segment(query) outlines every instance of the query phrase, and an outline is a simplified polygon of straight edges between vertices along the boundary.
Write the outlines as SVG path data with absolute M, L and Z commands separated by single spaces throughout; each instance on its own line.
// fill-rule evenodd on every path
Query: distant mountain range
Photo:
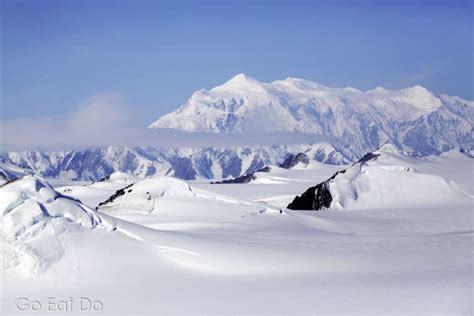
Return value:
M 335 146 L 340 150 L 346 148 L 360 156 L 388 142 L 403 150 L 422 155 L 438 154 L 453 148 L 474 149 L 473 131 L 474 127 L 474 102 L 444 95 L 437 96 L 421 86 L 392 91 L 380 87 L 364 92 L 351 88 L 330 88 L 311 81 L 294 78 L 267 83 L 263 83 L 243 74 L 239 74 L 222 85 L 208 90 L 200 90 L 194 93 L 187 102 L 175 111 L 160 118 L 149 126 L 152 128 L 170 128 L 183 130 L 219 133 L 232 133 L 270 131 L 293 131 L 326 135 L 341 143 Z
M 322 135 L 332 141 L 330 143 L 240 146 L 165 149 L 146 147 L 107 147 L 60 151 L 25 151 L 0 153 L 0 180 L 4 182 L 18 174 L 33 173 L 47 177 L 97 181 L 119 170 L 142 178 L 153 175 L 168 175 L 183 179 L 223 179 L 249 174 L 266 166 L 279 164 L 289 155 L 303 153 L 310 159 L 332 164 L 341 164 L 353 162 L 384 144 L 389 143 L 404 151 L 420 156 L 436 154 L 456 148 L 468 151 L 474 149 L 474 102 L 444 95 L 437 96 L 420 86 L 395 91 L 379 88 L 363 92 L 353 88 L 329 88 L 313 82 L 294 78 L 266 83 L 260 82 L 241 73 L 219 87 L 195 92 L 187 102 L 175 111 L 160 118 L 148 127 L 178 129 L 191 132 L 237 133 L 265 134 L 260 132 L 297 132 Z
M 275 165 L 281 163 L 290 154 L 305 153 L 310 159 L 332 164 L 343 164 L 352 161 L 353 157 L 337 150 L 332 145 L 325 143 L 308 145 L 301 144 L 297 145 L 262 146 L 222 147 L 166 149 L 135 147 L 136 148 L 120 147 L 93 148 L 77 150 L 45 152 L 41 151 L 29 151 L 11 152 L 0 154 L 0 173 L 4 169 L 5 175 L 11 174 L 10 170 L 12 165 L 23 169 L 22 173 L 32 173 L 51 178 L 56 178 L 97 181 L 116 171 L 120 171 L 135 175 L 140 178 L 155 175 L 167 175 L 189 180 L 194 179 L 219 179 L 238 176 L 244 174 L 250 173 L 270 164 Z

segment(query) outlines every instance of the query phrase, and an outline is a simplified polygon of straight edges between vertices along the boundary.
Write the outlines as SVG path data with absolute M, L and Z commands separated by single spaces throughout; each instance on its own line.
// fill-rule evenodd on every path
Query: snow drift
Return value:
M 4 260 L 3 265 L 7 267 L 21 264 L 27 272 L 39 272 L 45 269 L 52 263 L 62 257 L 63 251 L 61 243 L 57 237 L 62 234 L 67 232 L 92 229 L 103 224 L 100 216 L 94 211 L 76 200 L 58 193 L 44 180 L 36 176 L 26 176 L 0 186 L 0 236 Z

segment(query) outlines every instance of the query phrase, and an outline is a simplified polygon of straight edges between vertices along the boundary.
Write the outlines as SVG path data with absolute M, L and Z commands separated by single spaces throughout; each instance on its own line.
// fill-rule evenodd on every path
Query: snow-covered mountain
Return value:
M 167 175 L 183 179 L 195 179 L 199 178 L 212 179 L 219 179 L 238 176 L 252 172 L 270 164 L 275 165 L 282 162 L 289 153 L 305 153 L 310 159 L 331 164 L 339 164 L 348 163 L 355 158 L 348 152 L 337 151 L 332 145 L 325 143 L 319 143 L 310 145 L 301 144 L 297 145 L 225 147 L 191 148 L 174 149 L 113 147 L 51 152 L 33 151 L 11 152 L 0 155 L 4 162 L 16 165 L 29 172 L 46 177 L 79 180 L 88 180 L 97 181 L 117 171 L 125 172 L 143 178 L 154 175 Z
M 238 220 L 242 217 L 262 210 L 262 206 L 258 204 L 233 198 L 191 186 L 182 180 L 169 177 L 151 177 L 146 179 L 142 179 L 119 190 L 98 205 L 97 210 L 104 213 L 112 215 L 120 216 L 120 214 L 139 214 L 159 216 L 176 216 L 186 218 L 200 215 L 209 218 L 213 217 L 215 221 Z M 272 212 L 271 207 L 264 209 L 269 212 Z
M 350 146 L 351 151 L 359 154 L 376 149 L 388 141 L 403 149 L 423 155 L 437 154 L 455 147 L 469 149 L 474 147 L 472 132 L 474 128 L 474 102 L 444 95 L 437 96 L 421 86 L 415 86 L 400 90 L 388 90 L 380 87 L 364 92 L 351 88 L 329 88 L 313 82 L 295 78 L 289 78 L 268 83 L 262 83 L 243 74 L 239 74 L 222 85 L 208 90 L 200 90 L 194 93 L 188 101 L 177 110 L 162 117 L 150 125 L 150 128 L 169 128 L 193 131 L 224 133 L 270 131 L 294 131 L 327 135 L 342 142 L 340 149 Z
M 473 196 L 467 191 L 471 188 L 463 188 L 453 181 L 448 181 L 440 176 L 418 170 L 422 159 L 411 156 L 399 151 L 393 145 L 387 144 L 375 151 L 367 154 L 349 168 L 337 172 L 327 180 L 307 189 L 302 195 L 298 196 L 288 205 L 288 209 L 305 210 L 345 209 L 396 208 L 419 207 L 438 207 L 443 206 L 452 207 L 456 205 L 472 205 Z M 459 159 L 473 162 L 471 157 L 461 155 Z
M 24 169 L 14 164 L 6 162 L 1 156 L 0 158 L 0 185 L 4 184 L 5 183 L 16 179 L 25 175 L 33 173 L 31 170 Z

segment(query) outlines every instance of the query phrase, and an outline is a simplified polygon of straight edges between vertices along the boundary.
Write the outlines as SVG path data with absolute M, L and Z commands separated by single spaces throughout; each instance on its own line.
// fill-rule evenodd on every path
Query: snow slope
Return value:
M 421 160 L 405 154 L 390 144 L 386 144 L 376 151 L 368 154 L 348 168 L 336 173 L 330 178 L 314 187 L 309 188 L 302 196 L 296 197 L 288 207 L 292 209 L 355 209 L 423 207 L 436 207 L 443 206 L 450 207 L 462 205 L 467 206 L 472 205 L 474 196 L 468 192 L 472 187 L 466 190 L 454 182 L 435 174 L 423 173 L 417 170 Z M 468 166 L 471 162 L 471 172 L 472 170 L 472 158 L 460 154 L 460 159 L 465 160 Z
M 82 296 L 103 302 L 102 315 L 239 314 L 292 315 L 325 314 L 401 314 L 422 315 L 445 314 L 472 314 L 472 249 L 473 245 L 472 202 L 461 204 L 452 203 L 427 207 L 421 205 L 399 208 L 352 209 L 346 212 L 303 212 L 279 209 L 282 195 L 296 193 L 346 167 L 310 162 L 306 167 L 289 169 L 275 168 L 261 177 L 279 177 L 285 180 L 275 184 L 238 184 L 216 185 L 200 180 L 186 182 L 165 177 L 157 177 L 133 182 L 131 189 L 110 203 L 110 208 L 95 212 L 77 201 L 56 192 L 42 180 L 18 180 L 0 188 L 0 202 L 24 200 L 23 207 L 14 209 L 21 218 L 22 227 L 33 227 L 38 214 L 33 206 L 39 203 L 44 206 L 43 214 L 55 214 L 39 220 L 43 229 L 15 240 L 1 239 L 2 258 L 13 258 L 3 254 L 22 249 L 41 256 L 43 262 L 50 263 L 33 274 L 25 266 L 30 257 L 19 255 L 2 269 L 1 315 L 14 314 L 17 297 L 26 297 L 40 301 L 46 307 L 48 296 L 63 299 L 71 298 L 77 303 Z M 383 149 L 389 159 L 377 161 L 378 167 L 395 166 L 409 164 L 420 173 L 443 177 L 447 183 L 455 182 L 460 188 L 472 187 L 472 158 L 454 151 L 438 157 L 416 158 Z M 148 195 L 157 199 L 156 207 L 150 212 L 140 210 Z M 113 185 L 108 180 L 91 185 L 97 195 L 111 196 L 100 186 Z M 120 186 L 128 186 L 125 175 L 110 176 L 120 181 Z M 76 197 L 75 182 L 67 184 L 72 196 Z M 70 315 L 83 315 L 75 304 Z M 2 217 L 1 228 L 8 227 Z
M 60 259 L 63 254 L 61 243 L 58 239 L 58 235 L 65 234 L 74 231 L 94 228 L 102 223 L 101 218 L 92 210 L 75 199 L 59 194 L 44 180 L 35 176 L 26 176 L 10 182 L 0 187 L 0 237 L 2 241 L 3 265 L 8 267 L 20 264 L 27 271 L 38 273 L 44 270 L 51 264 Z
M 89 183 L 81 185 L 73 182 L 74 185 L 64 184 L 62 183 L 56 187 L 56 190 L 62 194 L 76 198 L 85 204 L 92 208 L 97 207 L 99 203 L 103 201 L 115 192 L 120 189 L 135 182 L 137 178 L 129 174 L 121 172 L 115 172 L 97 182 Z
M 264 212 L 278 212 L 275 207 L 269 207 L 260 203 L 243 200 L 201 189 L 190 186 L 184 181 L 168 177 L 153 177 L 138 181 L 116 192 L 98 205 L 98 211 L 124 219 L 139 220 L 141 224 L 149 222 L 149 217 L 170 218 L 178 218 L 186 223 L 163 224 L 153 227 L 167 230 L 169 225 L 183 226 L 190 225 L 218 226 L 224 223 L 234 223 L 251 214 L 260 214 Z
M 271 131 L 294 131 L 327 135 L 339 140 L 344 144 L 340 149 L 350 146 L 352 151 L 358 154 L 373 150 L 388 141 L 404 149 L 424 155 L 439 153 L 454 147 L 472 149 L 474 142 L 471 132 L 474 126 L 474 102 L 444 95 L 437 96 L 421 86 L 417 86 L 395 91 L 379 88 L 363 92 L 353 88 L 329 88 L 313 82 L 295 78 L 289 78 L 268 83 L 263 83 L 243 74 L 239 74 L 220 86 L 207 90 L 200 90 L 194 93 L 187 102 L 175 111 L 163 116 L 149 126 L 151 128 L 171 128 L 189 131 L 199 131 L 221 133 L 229 133 Z

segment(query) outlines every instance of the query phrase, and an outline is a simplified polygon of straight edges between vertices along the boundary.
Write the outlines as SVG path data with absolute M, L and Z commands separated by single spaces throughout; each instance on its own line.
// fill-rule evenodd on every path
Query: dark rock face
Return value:
M 337 176 L 345 173 L 347 169 L 345 169 L 337 172 L 327 180 L 318 184 L 317 186 L 311 187 L 300 196 L 296 196 L 292 202 L 287 206 L 288 209 L 299 210 L 319 210 L 330 207 L 331 203 L 333 199 L 331 194 L 329 190 L 329 183 Z M 360 159 L 355 163 L 351 166 L 358 164 L 364 164 L 371 160 L 373 160 L 380 156 L 379 154 L 367 153 Z
M 128 193 L 132 192 L 132 189 L 129 189 L 133 186 L 133 182 L 132 184 L 128 185 L 125 187 L 116 191 L 116 192 L 105 201 L 98 204 L 97 208 L 99 208 L 102 206 L 112 202 L 119 197 L 124 195 L 127 191 Z
M 364 163 L 373 159 L 378 158 L 376 157 L 380 156 L 379 154 L 369 153 L 366 154 L 360 159 L 355 163 Z
M 111 180 L 110 179 L 110 175 L 108 175 L 104 177 L 97 182 L 103 182 Z
M 324 208 L 328 208 L 332 201 L 332 196 L 329 190 L 329 180 L 321 183 L 316 186 L 311 187 L 300 196 L 296 196 L 294 200 L 287 206 L 288 209 L 297 210 L 320 210 Z
M 211 184 L 224 184 L 243 183 L 248 183 L 256 179 L 256 177 L 255 173 L 263 172 L 268 173 L 272 169 L 268 166 L 265 167 L 248 174 L 244 175 L 231 179 L 214 182 L 211 182 Z
M 309 162 L 309 159 L 307 155 L 303 153 L 299 153 L 295 155 L 293 154 L 289 154 L 285 159 L 283 163 L 278 166 L 285 169 L 290 169 L 297 165 L 297 164 L 301 162 L 305 164 L 306 166 Z

